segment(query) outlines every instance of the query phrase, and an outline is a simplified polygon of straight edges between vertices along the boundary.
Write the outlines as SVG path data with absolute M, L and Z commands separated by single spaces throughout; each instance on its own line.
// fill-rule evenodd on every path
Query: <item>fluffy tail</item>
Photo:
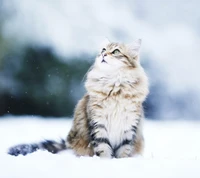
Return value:
M 21 155 L 20 154 L 25 156 L 26 155 L 30 153 L 36 152 L 38 150 L 46 150 L 54 154 L 59 152 L 63 150 L 66 150 L 67 148 L 65 140 L 62 139 L 58 142 L 51 140 L 46 140 L 42 142 L 33 144 L 22 144 L 14 146 L 8 149 L 8 154 L 15 156 Z

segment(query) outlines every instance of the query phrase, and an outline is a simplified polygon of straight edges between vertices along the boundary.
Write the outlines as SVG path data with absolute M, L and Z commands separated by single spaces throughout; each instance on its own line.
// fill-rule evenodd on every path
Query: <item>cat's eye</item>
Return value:
M 103 48 L 101 53 L 104 53 L 106 50 L 107 49 Z
M 115 55 L 116 55 L 120 53 L 121 52 L 117 49 L 116 49 L 111 53 Z

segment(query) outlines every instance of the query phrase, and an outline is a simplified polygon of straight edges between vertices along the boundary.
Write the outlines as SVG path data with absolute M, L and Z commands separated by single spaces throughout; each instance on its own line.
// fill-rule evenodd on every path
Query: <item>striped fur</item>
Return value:
M 87 155 L 91 156 L 96 155 L 102 157 L 110 158 L 114 157 L 118 158 L 131 157 L 137 154 L 142 154 L 144 144 L 142 131 L 143 115 L 143 109 L 142 104 L 148 94 L 148 80 L 139 60 L 139 50 L 141 41 L 139 40 L 129 45 L 114 43 L 110 43 L 104 46 L 100 53 L 97 57 L 94 64 L 88 73 L 85 85 L 87 92 L 83 98 L 78 103 L 75 109 L 73 124 L 65 142 L 58 144 L 52 141 L 41 144 L 34 144 L 37 146 L 28 150 L 25 154 L 41 149 L 45 149 L 51 152 L 56 153 L 64 149 L 73 149 L 76 155 Z M 14 151 L 18 150 L 18 154 L 23 154 L 25 153 L 19 150 L 23 150 L 22 146 L 20 147 L 13 147 Z
M 72 149 L 74 149 L 77 155 L 96 155 L 102 157 L 106 157 L 110 158 L 114 157 L 118 158 L 134 156 L 136 154 L 142 154 L 144 144 L 142 131 L 143 115 L 143 109 L 142 104 L 148 93 L 148 81 L 145 73 L 140 64 L 139 57 L 139 47 L 140 43 L 139 41 L 129 45 L 114 43 L 109 43 L 106 47 L 105 45 L 97 57 L 92 69 L 88 74 L 85 86 L 88 93 L 79 102 L 75 110 L 74 124 L 67 138 L 68 143 Z M 120 50 L 113 55 L 113 52 L 116 49 Z
M 25 156 L 26 155 L 37 151 L 38 150 L 46 150 L 54 154 L 61 151 L 66 149 L 65 141 L 63 140 L 59 140 L 61 141 L 57 142 L 53 140 L 46 140 L 39 143 L 27 144 L 23 144 L 17 145 L 13 147 L 12 147 L 8 150 L 8 154 L 12 155 L 17 156 L 20 154 Z

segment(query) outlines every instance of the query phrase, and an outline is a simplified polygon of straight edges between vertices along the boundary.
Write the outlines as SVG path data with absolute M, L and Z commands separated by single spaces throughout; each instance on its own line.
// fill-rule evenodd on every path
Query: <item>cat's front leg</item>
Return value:
M 90 137 L 90 143 L 93 148 L 94 152 L 94 154 L 100 157 L 104 157 L 111 158 L 113 157 L 113 150 L 109 140 L 108 137 L 107 129 L 106 129 L 105 125 L 99 123 L 94 121 L 90 121 L 89 123 Z
M 137 129 L 137 124 L 133 125 L 132 124 L 131 128 L 124 131 L 123 138 L 120 144 L 116 147 L 115 147 L 114 151 L 115 153 L 115 157 L 118 158 L 132 157 L 134 153 L 134 147 L 136 135 Z

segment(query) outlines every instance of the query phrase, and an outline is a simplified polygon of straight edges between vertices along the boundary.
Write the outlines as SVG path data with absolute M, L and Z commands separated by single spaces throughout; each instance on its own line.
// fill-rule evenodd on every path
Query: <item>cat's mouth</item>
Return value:
M 100 62 L 103 63 L 107 63 L 104 59 Z

